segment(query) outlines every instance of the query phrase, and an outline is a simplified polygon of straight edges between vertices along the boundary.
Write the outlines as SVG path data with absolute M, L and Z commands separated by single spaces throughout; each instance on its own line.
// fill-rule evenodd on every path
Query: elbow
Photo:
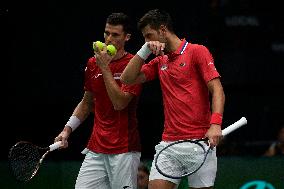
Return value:
M 120 80 L 121 83 L 126 84 L 127 84 L 127 81 L 125 77 L 121 75 Z
M 117 104 L 113 105 L 115 111 L 119 111 L 123 110 L 126 106 L 127 105 L 120 104 Z
M 124 109 L 128 104 L 125 100 L 122 99 L 124 98 L 120 98 L 116 99 L 115 101 L 113 101 L 112 105 L 113 103 L 113 107 L 115 111 L 120 111 Z
M 127 76 L 121 75 L 120 79 L 121 83 L 128 85 L 133 84 L 133 81 L 126 77 Z

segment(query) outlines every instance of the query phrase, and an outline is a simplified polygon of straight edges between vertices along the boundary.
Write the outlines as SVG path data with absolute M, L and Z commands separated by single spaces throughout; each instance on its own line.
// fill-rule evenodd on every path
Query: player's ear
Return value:
M 129 34 L 126 34 L 125 41 L 129 41 L 131 37 L 131 34 L 127 33 Z

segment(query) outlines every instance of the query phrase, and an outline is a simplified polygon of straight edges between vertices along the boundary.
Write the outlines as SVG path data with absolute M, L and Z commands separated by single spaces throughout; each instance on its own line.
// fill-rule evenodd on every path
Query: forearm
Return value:
M 77 106 L 74 110 L 72 114 L 72 116 L 75 116 L 82 122 L 88 117 L 91 111 L 91 106 L 84 102 L 84 100 L 82 100 Z
M 72 115 L 67 122 L 64 127 L 60 134 L 56 137 L 54 141 L 56 142 L 58 141 L 62 141 L 62 145 L 61 148 L 65 148 L 68 147 L 68 141 L 67 141 L 71 133 L 85 120 L 91 111 L 92 105 L 92 95 L 91 93 L 86 91 L 82 100 L 76 107 L 73 112 Z
M 212 102 L 211 107 L 212 113 L 218 113 L 223 114 L 224 110 L 225 100 L 225 96 L 223 88 L 219 78 L 216 78 L 208 82 L 208 88 L 211 94 L 212 98 Z
M 121 82 L 125 84 L 131 84 L 140 83 L 136 81 L 141 73 L 141 70 L 142 66 L 144 63 L 145 62 L 140 56 L 136 55 L 130 60 L 130 61 L 124 70 L 121 76 Z
M 90 112 L 89 108 L 84 107 L 83 103 L 81 101 L 77 106 L 73 112 L 71 117 L 69 119 L 65 126 L 64 130 L 70 132 L 70 129 L 68 128 L 71 128 L 71 132 L 75 130 L 88 116 Z
M 152 52 L 149 48 L 148 46 L 148 42 L 146 42 L 137 53 L 130 61 L 124 70 L 121 76 L 121 82 L 127 84 L 131 84 L 142 83 L 144 80 L 141 71 L 142 66 L 147 58 L 152 54 Z
M 210 122 L 211 126 L 216 125 L 217 125 L 221 126 L 222 124 L 224 108 L 225 100 L 225 95 L 220 81 L 217 77 L 216 79 L 214 79 L 208 83 L 208 87 L 212 97 L 211 103 L 212 102 L 211 106 L 212 114 Z
M 120 110 L 124 108 L 128 103 L 128 99 L 126 98 L 124 93 L 113 77 L 112 73 L 109 67 L 108 66 L 104 68 L 101 68 L 106 89 L 109 97 L 112 103 L 115 110 Z
M 212 106 L 211 104 L 212 109 L 212 113 L 210 122 L 211 126 L 216 125 L 221 126 L 223 121 L 223 114 L 224 110 L 225 96 L 222 90 L 215 90 L 213 94 L 212 95 Z
M 73 131 L 87 118 L 92 110 L 93 101 L 93 97 L 91 92 L 86 91 L 83 98 L 79 104 L 76 107 L 73 112 L 71 117 L 69 119 L 65 126 L 65 128 L 69 126 L 72 130 Z
M 212 113 L 218 113 L 223 114 L 224 111 L 225 97 L 223 90 L 216 90 L 212 95 Z

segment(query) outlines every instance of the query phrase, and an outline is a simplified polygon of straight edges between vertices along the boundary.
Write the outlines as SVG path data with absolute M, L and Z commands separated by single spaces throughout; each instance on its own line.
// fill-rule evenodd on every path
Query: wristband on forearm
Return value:
M 81 123 L 80 119 L 76 116 L 72 115 L 69 119 L 67 123 L 66 122 L 66 126 L 68 126 L 72 129 L 72 133 Z
M 216 124 L 221 126 L 222 124 L 222 118 L 223 118 L 222 114 L 218 113 L 212 113 L 211 118 L 210 124 Z
M 152 53 L 153 52 L 149 49 L 148 44 L 148 42 L 146 42 L 137 53 L 138 56 L 140 57 L 144 60 L 146 60 Z

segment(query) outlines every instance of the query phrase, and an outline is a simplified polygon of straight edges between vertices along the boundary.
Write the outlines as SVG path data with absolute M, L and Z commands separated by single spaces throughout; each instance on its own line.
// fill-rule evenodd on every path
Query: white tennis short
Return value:
M 209 187 L 214 185 L 215 179 L 216 177 L 217 165 L 216 148 L 212 149 L 214 150 L 210 150 L 207 156 L 206 160 L 201 168 L 195 173 L 189 176 L 188 177 L 188 181 L 189 187 L 199 188 L 204 187 Z M 149 179 L 150 180 L 160 179 L 169 181 L 176 184 L 178 186 L 179 182 L 180 183 L 181 179 L 174 179 L 168 178 L 160 174 L 157 170 L 155 166 L 155 162 L 153 160 L 152 164 Z M 155 158 L 158 153 L 162 148 L 171 143 L 172 142 L 168 142 L 162 141 L 157 145 L 155 147 L 156 153 L 154 157 Z M 180 148 L 177 150 L 186 151 L 187 148 L 188 150 L 188 144 L 190 143 L 184 143 L 184 145 Z
M 76 181 L 75 188 L 78 189 L 121 189 L 126 188 L 137 189 L 137 176 L 138 166 L 140 162 L 141 152 L 131 152 L 120 154 L 104 154 L 96 153 L 88 151 L 82 164 Z

